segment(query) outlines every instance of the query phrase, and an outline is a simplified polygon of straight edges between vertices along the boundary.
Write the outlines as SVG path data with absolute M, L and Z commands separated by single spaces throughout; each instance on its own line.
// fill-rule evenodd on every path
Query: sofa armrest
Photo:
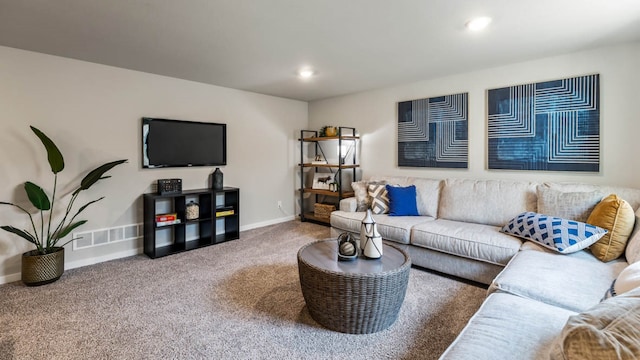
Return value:
M 339 206 L 339 210 L 349 212 L 356 212 L 357 206 L 357 202 L 355 197 L 348 197 L 350 198 L 345 198 L 340 201 Z

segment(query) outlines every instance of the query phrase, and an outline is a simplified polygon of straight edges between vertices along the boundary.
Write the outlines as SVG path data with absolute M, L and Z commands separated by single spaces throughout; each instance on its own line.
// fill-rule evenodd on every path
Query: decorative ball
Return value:
M 340 249 L 339 250 L 341 254 L 347 256 L 351 256 L 355 254 L 355 246 L 350 242 L 345 242 L 340 245 Z

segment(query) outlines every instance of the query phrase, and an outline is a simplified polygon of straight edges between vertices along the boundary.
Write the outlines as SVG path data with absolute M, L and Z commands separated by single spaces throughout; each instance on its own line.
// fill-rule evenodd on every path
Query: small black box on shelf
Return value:
M 182 179 L 157 179 L 157 191 L 160 195 L 180 193 L 182 192 Z

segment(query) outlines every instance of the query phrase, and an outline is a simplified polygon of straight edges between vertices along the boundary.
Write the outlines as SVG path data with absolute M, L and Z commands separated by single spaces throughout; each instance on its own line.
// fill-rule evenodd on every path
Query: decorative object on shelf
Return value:
M 31 126 L 31 130 L 35 133 L 45 147 L 49 164 L 54 177 L 53 195 L 51 200 L 40 186 L 28 181 L 24 185 L 25 192 L 32 205 L 40 212 L 41 223 L 40 228 L 36 227 L 32 214 L 22 206 L 7 202 L 0 202 L 0 205 L 9 205 L 15 207 L 28 215 L 32 228 L 32 232 L 11 226 L 0 226 L 4 230 L 19 236 L 36 246 L 36 250 L 25 252 L 22 257 L 22 280 L 26 285 L 33 286 L 42 285 L 58 280 L 64 271 L 64 246 L 75 239 L 73 238 L 61 245 L 57 244 L 75 229 L 87 222 L 87 220 L 76 220 L 77 216 L 90 205 L 103 199 L 103 197 L 90 201 L 78 208 L 74 214 L 70 215 L 74 204 L 80 192 L 88 189 L 101 179 L 110 178 L 104 174 L 114 167 L 127 161 L 126 159 L 106 163 L 90 171 L 81 181 L 77 188 L 71 193 L 71 197 L 64 210 L 55 218 L 62 219 L 57 225 L 53 224 L 53 203 L 55 205 L 58 173 L 64 169 L 64 157 L 53 141 L 37 128 Z M 47 217 L 44 212 L 48 212 Z
M 319 155 L 316 155 L 314 159 L 311 163 L 315 165 L 326 165 L 328 163 L 327 161 L 322 159 L 322 156 L 318 154 Z
M 333 126 L 323 126 L 320 131 L 319 133 L 319 137 L 332 137 L 337 136 L 338 132 L 338 131 L 337 127 Z
M 333 192 L 337 192 L 339 189 L 339 184 L 336 182 L 334 182 L 329 184 L 329 190 Z
M 338 260 L 343 261 L 348 261 L 356 259 L 358 255 L 358 250 L 356 241 L 352 235 L 346 232 L 344 232 L 338 236 Z
M 186 205 L 185 218 L 187 220 L 194 220 L 199 218 L 199 204 L 193 201 L 191 201 Z
M 314 176 L 312 185 L 312 189 L 330 190 L 330 186 L 328 186 L 332 183 L 335 183 L 335 173 L 315 173 Z
M 372 233 L 373 224 L 375 224 L 375 222 L 372 216 L 372 213 L 370 208 L 368 208 L 364 217 L 361 223 L 360 240 L 359 244 L 360 246 L 360 250 L 362 251 L 364 250 L 365 242 L 367 234 L 371 232 Z
M 314 206 L 314 215 L 317 217 L 322 218 L 329 219 L 332 212 L 336 210 L 336 206 L 332 204 L 315 203 Z
M 180 219 L 178 218 L 177 213 L 170 213 L 168 214 L 160 214 L 156 215 L 156 226 L 159 227 L 163 226 L 176 224 L 181 223 Z
M 158 194 L 162 195 L 167 194 L 178 194 L 182 192 L 182 179 L 157 179 L 157 190 Z
M 235 209 L 234 211 L 233 207 L 225 207 L 217 209 L 216 210 L 216 218 L 221 217 L 223 217 L 233 215 L 235 214 Z
M 468 168 L 468 92 L 450 95 L 399 102 L 398 107 L 398 166 L 403 167 Z
M 224 185 L 223 184 L 223 174 L 221 170 L 217 167 L 213 173 L 212 176 L 212 186 L 214 190 L 222 190 Z
M 600 119 L 599 74 L 492 89 L 487 91 L 488 161 L 488 169 L 532 170 L 598 172 L 600 159 Z
M 367 258 L 372 259 L 378 259 L 382 257 L 383 253 L 382 238 L 377 229 L 377 225 L 374 221 L 372 225 L 367 232 L 365 239 L 365 243 L 363 251 L 363 255 Z

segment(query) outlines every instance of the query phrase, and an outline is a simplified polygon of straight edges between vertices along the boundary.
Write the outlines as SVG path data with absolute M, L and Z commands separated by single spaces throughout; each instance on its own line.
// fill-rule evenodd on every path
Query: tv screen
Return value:
M 142 121 L 142 144 L 143 168 L 179 167 L 192 166 L 215 166 L 226 165 L 226 124 L 151 118 L 144 117 Z

